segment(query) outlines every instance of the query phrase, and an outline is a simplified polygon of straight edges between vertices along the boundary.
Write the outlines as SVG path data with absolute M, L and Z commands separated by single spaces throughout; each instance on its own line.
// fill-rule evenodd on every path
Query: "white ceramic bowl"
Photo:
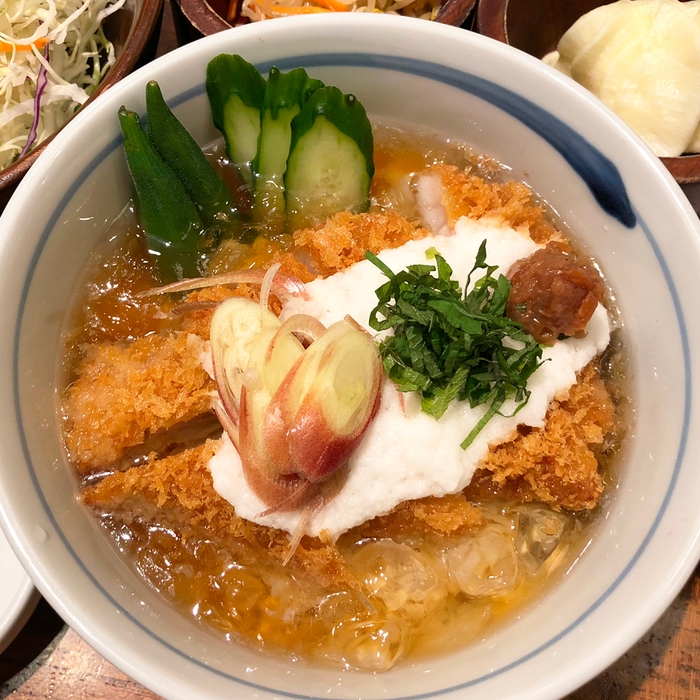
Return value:
M 700 271 L 700 233 L 696 216 L 661 163 L 591 95 L 532 58 L 496 42 L 457 29 L 402 18 L 353 15 L 282 20 L 243 27 L 189 45 L 127 77 L 65 128 L 33 167 L 3 215 L 0 225 L 0 402 L 0 502 L 3 528 L 39 589 L 78 633 L 125 672 L 167 699 L 252 698 L 438 699 L 509 698 L 545 700 L 562 696 L 601 671 L 635 642 L 665 609 L 690 574 L 700 553 L 698 392 L 692 379 L 700 374 L 700 328 L 695 298 Z M 265 72 L 273 63 L 283 69 L 304 65 L 312 75 L 358 95 L 373 119 L 396 119 L 449 134 L 500 160 L 551 204 L 599 262 L 614 290 L 625 324 L 636 418 L 614 490 L 597 522 L 591 543 L 569 576 L 507 626 L 474 645 L 445 656 L 376 675 L 320 668 L 221 643 L 177 614 L 128 570 L 75 498 L 76 485 L 62 457 L 55 413 L 55 375 L 60 330 L 70 295 L 105 224 L 115 217 L 131 194 L 115 115 L 121 103 L 142 111 L 144 84 L 156 78 L 170 103 L 201 144 L 214 139 L 204 88 L 205 63 L 219 52 L 239 52 Z

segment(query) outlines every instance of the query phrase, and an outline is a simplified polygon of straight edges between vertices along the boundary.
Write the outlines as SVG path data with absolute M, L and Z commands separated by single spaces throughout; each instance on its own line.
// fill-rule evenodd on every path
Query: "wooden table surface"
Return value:
M 73 630 L 69 629 L 45 601 L 41 600 L 30 620 L 16 639 L 0 656 L 0 700 L 158 700 L 158 696 L 132 681 L 88 646 Z M 565 700 L 700 700 L 700 565 L 673 604 L 645 636 L 625 655 L 615 662 L 603 673 L 569 696 Z M 157 52 L 159 56 L 177 45 L 171 8 L 167 2 Z

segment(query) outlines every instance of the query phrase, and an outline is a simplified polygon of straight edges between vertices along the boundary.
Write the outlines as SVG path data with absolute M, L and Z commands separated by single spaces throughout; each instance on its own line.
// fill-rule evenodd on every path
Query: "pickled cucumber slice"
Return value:
M 223 133 L 229 158 L 238 166 L 241 175 L 245 183 L 251 186 L 253 179 L 251 164 L 257 153 L 260 130 L 260 118 L 265 92 L 265 81 L 255 67 L 238 55 L 220 54 L 208 63 L 206 75 L 206 87 L 215 126 Z
M 372 129 L 364 108 L 354 96 L 344 94 L 336 87 L 326 87 L 316 91 L 292 122 L 292 139 L 284 182 L 289 229 L 293 231 L 325 219 L 340 211 L 363 212 L 369 208 L 369 187 L 374 170 Z
M 284 74 L 274 67 L 270 71 L 267 82 L 263 106 L 260 136 L 257 154 L 253 166 L 255 172 L 254 213 L 256 220 L 267 220 L 268 234 L 279 233 L 275 228 L 283 229 L 285 208 L 284 179 L 292 136 L 291 121 L 301 110 L 312 94 L 324 85 L 321 81 L 309 78 L 305 70 L 301 67 Z

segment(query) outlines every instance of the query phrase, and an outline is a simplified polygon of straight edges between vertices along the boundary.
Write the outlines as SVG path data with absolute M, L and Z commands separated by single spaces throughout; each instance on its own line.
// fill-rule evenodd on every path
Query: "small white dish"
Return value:
M 1 529 L 0 531 L 0 596 L 0 653 L 6 649 L 23 627 L 33 611 L 39 599 L 39 594 L 34 587 L 31 580 L 16 557 Z

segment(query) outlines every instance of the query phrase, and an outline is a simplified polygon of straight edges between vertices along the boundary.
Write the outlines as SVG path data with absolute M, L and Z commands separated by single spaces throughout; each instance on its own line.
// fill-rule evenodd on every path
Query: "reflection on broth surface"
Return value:
M 388 670 L 400 659 L 445 652 L 479 638 L 542 591 L 572 564 L 590 538 L 591 528 L 623 432 L 624 392 L 603 382 L 600 368 L 623 363 L 617 330 L 603 360 L 594 349 L 570 389 L 556 394 L 538 425 L 512 425 L 475 464 L 467 488 L 421 496 L 374 514 L 344 532 L 305 536 L 289 551 L 294 528 L 276 529 L 240 516 L 211 477 L 209 459 L 222 449 L 222 429 L 211 410 L 217 388 L 210 375 L 210 326 L 216 303 L 236 295 L 258 301 L 261 288 L 249 282 L 170 295 L 138 297 L 158 283 L 133 214 L 128 211 L 109 231 L 79 291 L 67 335 L 62 426 L 69 457 L 81 483 L 81 499 L 91 509 L 131 566 L 179 610 L 232 641 L 244 640 L 260 648 L 370 671 Z M 208 260 L 210 274 L 280 265 L 282 272 L 306 282 L 340 272 L 362 259 L 367 248 L 375 253 L 426 237 L 466 216 L 496 229 L 516 230 L 537 248 L 551 241 L 569 242 L 523 184 L 507 181 L 504 167 L 439 138 L 381 126 L 375 130 L 375 169 L 369 214 L 339 214 L 313 228 L 267 237 L 264 219 L 244 241 L 224 239 Z M 220 170 L 230 168 L 216 146 L 210 157 Z M 269 306 L 277 315 L 285 304 L 272 292 Z M 405 420 L 410 418 L 410 397 L 401 398 Z M 453 436 L 458 445 L 472 426 Z M 420 173 L 434 181 L 418 185 Z M 382 488 L 381 476 L 371 488 Z

